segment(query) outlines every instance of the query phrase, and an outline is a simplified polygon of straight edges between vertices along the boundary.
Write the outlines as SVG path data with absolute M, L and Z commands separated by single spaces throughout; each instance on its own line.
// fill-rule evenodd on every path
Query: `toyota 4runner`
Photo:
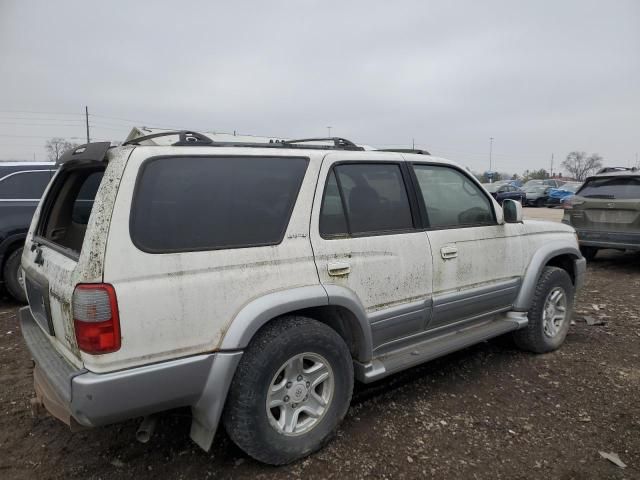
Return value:
M 317 450 L 329 440 L 348 410 L 354 381 L 371 382 L 464 347 L 510 332 L 522 349 L 540 353 L 555 350 L 563 343 L 570 323 L 575 292 L 583 282 L 585 267 L 573 228 L 564 224 L 522 220 L 521 204 L 507 199 L 502 209 L 465 168 L 421 152 L 373 151 L 339 138 L 294 140 L 260 144 L 221 143 L 195 132 L 168 132 L 130 140 L 118 148 L 102 143 L 88 144 L 66 153 L 35 214 L 21 259 L 29 305 L 20 310 L 22 331 L 33 358 L 36 402 L 70 426 L 94 427 L 141 416 L 146 426 L 154 413 L 188 405 L 192 412 L 191 438 L 208 451 L 220 420 L 233 441 L 249 455 L 269 464 L 285 464 Z M 177 141 L 168 147 L 147 145 L 155 135 L 175 135 Z

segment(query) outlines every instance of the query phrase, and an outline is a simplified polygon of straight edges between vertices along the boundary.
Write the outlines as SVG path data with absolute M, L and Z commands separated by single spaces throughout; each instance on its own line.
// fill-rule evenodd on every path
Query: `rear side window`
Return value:
M 36 200 L 40 199 L 51 178 L 51 172 L 46 169 L 41 171 L 18 172 L 4 178 L 0 183 L 0 199 L 29 199 Z
M 577 194 L 584 197 L 591 198 L 618 199 L 640 199 L 640 177 L 603 177 L 591 179 L 587 181 Z
M 320 233 L 324 236 L 347 235 L 361 235 L 409 230 L 414 228 L 408 196 L 400 168 L 397 164 L 360 163 L 358 164 L 345 164 L 336 166 L 328 177 L 320 216 Z
M 283 157 L 164 157 L 147 160 L 140 172 L 132 209 L 130 231 L 133 242 L 142 250 L 153 253 L 222 249 L 279 244 L 283 239 L 308 163 L 307 158 Z
M 430 227 L 435 228 L 449 228 L 495 224 L 494 213 L 488 198 L 479 187 L 465 175 L 453 168 L 433 165 L 413 165 L 414 170 L 426 210 Z

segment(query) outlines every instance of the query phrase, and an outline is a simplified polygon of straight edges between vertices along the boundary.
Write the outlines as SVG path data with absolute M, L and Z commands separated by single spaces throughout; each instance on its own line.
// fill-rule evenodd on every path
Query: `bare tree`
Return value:
M 588 156 L 586 152 L 574 151 L 568 154 L 566 158 L 562 163 L 562 165 L 577 181 L 584 181 L 590 174 L 603 167 L 602 158 L 599 154 L 595 153 Z
M 49 160 L 57 163 L 64 152 L 78 146 L 78 144 L 69 141 L 63 138 L 59 137 L 54 137 L 46 142 L 45 147 Z

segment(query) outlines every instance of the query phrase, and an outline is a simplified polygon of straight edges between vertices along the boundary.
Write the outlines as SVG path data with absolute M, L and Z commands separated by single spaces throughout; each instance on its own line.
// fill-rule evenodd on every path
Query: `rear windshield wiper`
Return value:
M 589 195 L 584 195 L 584 197 L 588 198 L 592 198 L 611 199 L 615 199 L 615 196 L 613 195 L 601 194 L 593 194 Z

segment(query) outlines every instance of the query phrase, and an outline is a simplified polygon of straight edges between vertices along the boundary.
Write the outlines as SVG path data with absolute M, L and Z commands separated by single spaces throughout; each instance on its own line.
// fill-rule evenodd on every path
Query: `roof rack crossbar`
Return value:
M 173 136 L 177 135 L 179 137 L 179 141 L 173 144 L 173 146 L 194 145 L 194 144 L 201 145 L 210 145 L 214 143 L 212 139 L 204 135 L 197 132 L 184 130 L 178 131 L 169 131 L 156 133 L 135 138 L 123 143 L 123 145 L 139 145 L 140 142 L 156 138 L 168 136 Z

